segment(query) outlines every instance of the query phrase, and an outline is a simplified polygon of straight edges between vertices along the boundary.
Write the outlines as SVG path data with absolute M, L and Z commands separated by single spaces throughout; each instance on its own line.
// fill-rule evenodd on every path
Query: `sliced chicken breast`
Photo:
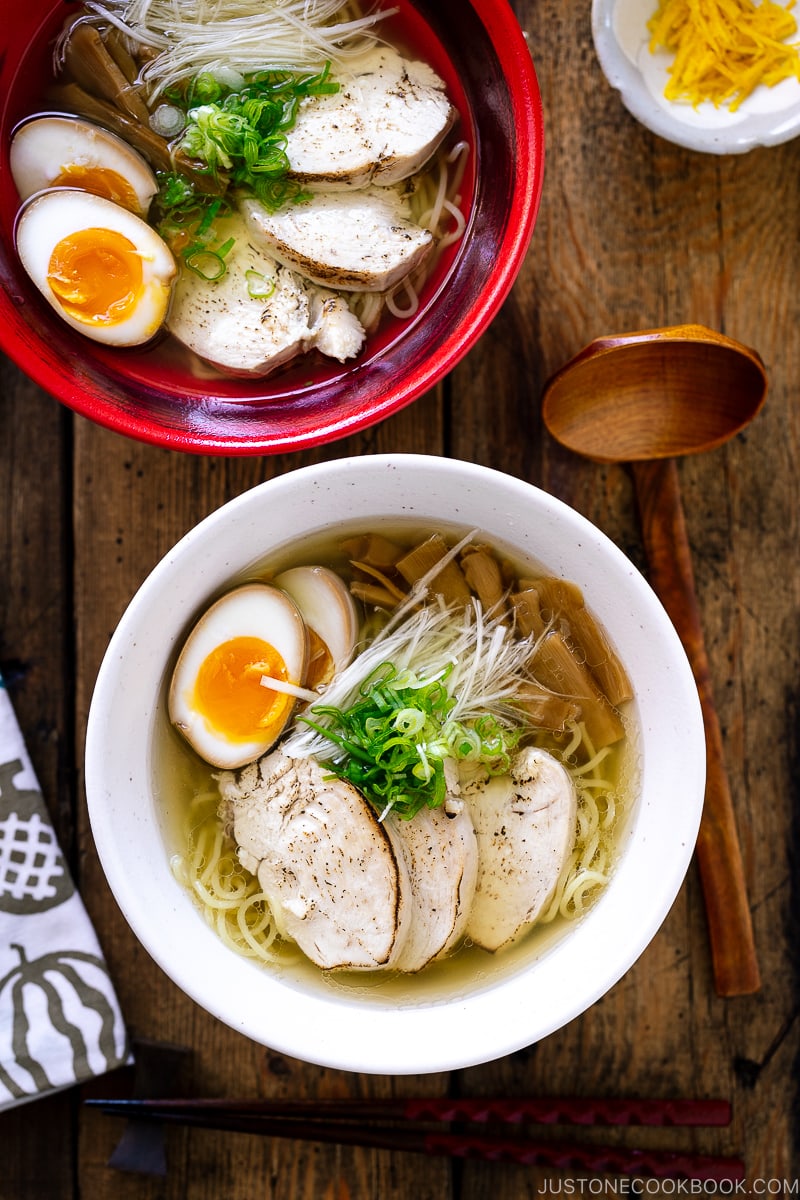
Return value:
M 348 186 L 363 187 L 372 182 L 385 186 L 407 178 L 425 166 L 456 121 L 456 112 L 447 97 L 444 83 L 428 64 L 404 60 L 393 48 L 381 47 L 369 51 L 343 68 L 340 91 L 332 95 L 310 98 L 301 104 L 294 127 L 287 134 L 287 149 L 292 175 L 303 182 L 328 187 Z
M 474 827 L 467 808 L 463 806 L 457 814 L 451 815 L 443 808 L 421 810 L 413 819 L 406 821 L 390 816 L 385 821 L 395 842 L 400 844 L 406 857 L 410 884 L 410 899 L 413 915 L 407 940 L 392 965 L 403 972 L 417 972 L 435 958 L 443 956 L 459 942 L 465 931 L 474 895 L 478 870 L 478 850 Z
M 394 189 L 372 187 L 361 191 L 314 193 L 309 200 L 287 206 L 271 214 L 256 199 L 242 199 L 239 206 L 248 224 L 251 237 L 265 252 L 318 285 L 349 291 L 386 291 L 415 269 L 427 256 L 434 242 L 431 233 L 410 221 L 406 200 Z
M 365 340 L 365 330 L 343 297 L 315 288 L 309 288 L 310 304 L 311 330 L 307 345 L 311 345 L 324 355 L 342 362 L 354 357 L 360 352 Z
M 183 267 L 176 283 L 167 322 L 169 331 L 200 358 L 229 375 L 264 377 L 315 345 L 323 353 L 343 361 L 360 352 L 366 333 L 343 299 L 313 289 L 257 245 L 240 217 L 226 221 L 225 232 L 235 243 L 225 260 L 226 270 L 220 279 L 212 282 Z
M 407 936 L 411 913 L 405 899 L 410 887 L 405 862 L 365 798 L 347 782 L 330 778 L 326 769 L 311 759 L 293 759 L 277 750 L 238 773 L 223 773 L 219 781 L 227 818 L 244 867 L 257 875 L 283 936 L 293 939 L 312 961 L 323 968 L 373 969 L 387 965 L 398 955 Z
M 574 785 L 566 769 L 546 751 L 530 748 L 520 751 L 509 775 L 472 784 L 465 788 L 477 837 L 479 862 L 475 896 L 466 931 L 468 939 L 492 952 L 513 942 L 537 920 L 553 896 L 562 870 L 572 850 L 576 833 L 577 799 Z

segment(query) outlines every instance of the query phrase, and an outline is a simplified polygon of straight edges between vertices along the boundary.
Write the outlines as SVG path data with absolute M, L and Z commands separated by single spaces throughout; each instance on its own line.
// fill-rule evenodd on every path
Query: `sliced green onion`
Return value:
M 245 273 L 249 296 L 253 299 L 267 299 L 274 293 L 276 286 L 275 278 L 268 278 L 254 269 L 248 269 Z
M 423 714 L 420 710 L 413 708 L 406 708 L 397 712 L 394 718 L 394 724 L 397 729 L 403 733 L 408 734 L 418 733 L 424 726 L 425 722 L 425 718 Z
M 196 231 L 196 236 L 202 239 L 203 235 L 209 231 L 214 220 L 219 212 L 222 202 L 220 198 L 214 198 L 207 207 L 200 223 Z
M 191 106 L 212 103 L 218 100 L 223 95 L 223 87 L 211 72 L 200 72 L 188 85 L 186 96 L 187 103 Z
M 330 63 L 319 72 L 311 75 L 288 71 L 260 71 L 243 79 L 240 87 L 235 77 L 227 80 L 203 71 L 185 89 L 186 125 L 178 148 L 212 173 L 229 172 L 231 184 L 252 188 L 266 206 L 272 210 L 300 194 L 299 184 L 287 180 L 289 163 L 286 153 L 286 131 L 294 125 L 300 103 L 306 97 L 336 93 L 340 86 L 330 78 Z M 264 178 L 282 182 L 286 186 L 274 192 L 257 184 Z
M 159 176 L 159 203 L 163 209 L 172 210 L 190 204 L 194 205 L 197 199 L 195 191 L 191 183 L 186 177 L 176 173 L 165 173 Z
M 150 128 L 158 135 L 168 140 L 177 137 L 185 127 L 186 119 L 184 112 L 174 104 L 162 103 L 154 110 L 149 120 Z
M 437 808 L 444 803 L 448 791 L 443 762 L 448 759 L 478 761 L 491 773 L 508 769 L 509 753 L 519 742 L 520 730 L 490 715 L 466 722 L 450 718 L 457 701 L 448 692 L 445 682 L 452 669 L 452 664 L 430 679 L 408 670 L 397 672 L 390 662 L 378 665 L 362 684 L 356 702 L 344 710 L 332 705 L 313 705 L 310 716 L 302 716 L 298 719 L 324 736 L 337 752 L 330 755 L 327 763 L 332 773 L 356 785 L 383 816 L 389 810 L 408 820 L 425 806 Z
M 202 247 L 191 249 L 182 256 L 186 267 L 203 279 L 211 283 L 219 279 L 226 273 L 226 265 L 222 256 L 217 252 Z

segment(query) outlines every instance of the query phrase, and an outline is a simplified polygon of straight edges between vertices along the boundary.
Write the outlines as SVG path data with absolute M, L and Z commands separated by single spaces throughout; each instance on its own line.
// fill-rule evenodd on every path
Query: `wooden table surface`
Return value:
M 533 242 L 511 296 L 483 339 L 440 387 L 384 424 L 318 451 L 275 458 L 201 458 L 132 443 L 67 412 L 8 363 L 3 366 L 0 412 L 0 663 L 59 834 L 103 946 L 133 1036 L 187 1048 L 181 1085 L 196 1094 L 246 1094 L 288 1098 L 438 1094 L 723 1096 L 734 1102 L 731 1128 L 638 1135 L 638 1142 L 744 1156 L 752 1195 L 797 1194 L 800 959 L 800 738 L 800 540 L 798 533 L 800 458 L 800 141 L 722 159 L 685 151 L 650 134 L 629 116 L 600 73 L 591 41 L 589 0 L 516 0 L 516 11 L 530 38 L 545 107 L 547 156 L 544 194 Z M 658 936 L 629 973 L 591 1010 L 542 1042 L 499 1061 L 446 1076 L 361 1077 L 305 1065 L 252 1043 L 206 1014 L 169 982 L 134 939 L 109 892 L 95 854 L 83 796 L 82 759 L 87 712 L 98 667 L 114 626 L 145 575 L 184 532 L 230 497 L 292 467 L 351 454 L 396 451 L 440 453 L 501 469 L 555 493 L 596 523 L 645 571 L 629 472 L 580 461 L 554 444 L 542 428 L 538 405 L 543 383 L 559 365 L 597 335 L 699 321 L 759 350 L 770 376 L 769 400 L 751 427 L 722 449 L 679 463 L 696 579 L 745 866 L 763 986 L 757 995 L 724 1000 L 715 995 L 696 863 Z M 589 1186 L 544 1170 L 269 1141 L 245 1135 L 169 1131 L 165 1177 L 115 1170 L 107 1164 L 123 1130 L 120 1122 L 83 1109 L 82 1100 L 120 1083 L 101 1080 L 0 1116 L 1 1200 L 257 1200 L 513 1199 Z

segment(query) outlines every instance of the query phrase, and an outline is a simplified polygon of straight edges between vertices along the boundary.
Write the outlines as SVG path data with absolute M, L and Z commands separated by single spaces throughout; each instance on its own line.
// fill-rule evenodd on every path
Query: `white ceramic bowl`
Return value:
M 800 80 L 788 79 L 773 87 L 760 86 L 732 113 L 725 105 L 718 108 L 708 101 L 696 106 L 668 101 L 664 95 L 671 57 L 665 53 L 652 54 L 649 49 L 647 22 L 656 8 L 655 0 L 650 4 L 637 0 L 592 0 L 592 31 L 597 56 L 608 82 L 620 92 L 621 99 L 632 115 L 653 132 L 674 143 L 696 151 L 717 154 L 743 153 L 755 147 L 776 145 L 797 136 L 800 131 Z
M 101 667 L 89 717 L 86 756 L 86 788 L 94 838 L 109 884 L 134 933 L 167 975 L 200 1005 L 249 1038 L 295 1057 L 334 1068 L 381 1074 L 443 1071 L 488 1061 L 541 1039 L 587 1009 L 625 973 L 653 938 L 676 897 L 693 851 L 704 795 L 704 740 L 697 692 L 683 649 L 665 612 L 641 574 L 609 539 L 574 510 L 526 483 L 476 465 L 428 456 L 388 455 L 339 460 L 294 471 L 258 486 L 222 507 L 185 536 L 146 579 L 119 623 Z M 288 544 L 355 520 L 368 528 L 380 517 L 408 518 L 439 529 L 479 527 L 489 538 L 577 584 L 610 637 L 632 678 L 638 727 L 639 791 L 613 878 L 587 915 L 562 937 L 536 954 L 510 952 L 478 977 L 461 979 L 446 992 L 424 989 L 411 976 L 406 996 L 390 998 L 366 984 L 357 992 L 255 966 L 222 945 L 171 873 L 160 818 L 153 735 L 163 716 L 165 679 L 189 625 L 229 580 Z M 675 762 L 681 763 L 680 787 L 675 786 Z

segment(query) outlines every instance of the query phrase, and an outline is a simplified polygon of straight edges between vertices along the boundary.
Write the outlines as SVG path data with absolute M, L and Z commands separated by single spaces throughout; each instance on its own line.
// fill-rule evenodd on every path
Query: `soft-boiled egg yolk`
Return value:
M 214 648 L 202 662 L 195 682 L 193 705 L 215 731 L 232 741 L 244 742 L 270 735 L 274 727 L 276 735 L 286 722 L 287 714 L 293 703 L 292 697 L 261 684 L 262 675 L 286 682 L 288 674 L 284 659 L 272 645 L 256 637 L 236 637 Z
M 76 231 L 57 243 L 52 252 L 48 272 L 49 284 L 64 310 L 79 320 L 94 324 L 114 324 L 127 318 L 138 302 L 142 291 L 143 276 L 142 261 L 135 244 L 117 230 L 90 228 Z
M 151 339 L 166 321 L 177 266 L 165 242 L 145 221 L 118 204 L 83 190 L 60 188 L 38 193 L 20 209 L 15 232 L 16 247 L 24 268 L 45 299 L 65 322 L 85 335 L 107 345 L 124 346 L 140 345 Z
M 98 165 L 67 164 L 59 172 L 49 186 L 81 189 L 119 204 L 130 211 L 138 214 L 140 210 L 140 201 L 135 190 L 128 180 L 115 170 Z

